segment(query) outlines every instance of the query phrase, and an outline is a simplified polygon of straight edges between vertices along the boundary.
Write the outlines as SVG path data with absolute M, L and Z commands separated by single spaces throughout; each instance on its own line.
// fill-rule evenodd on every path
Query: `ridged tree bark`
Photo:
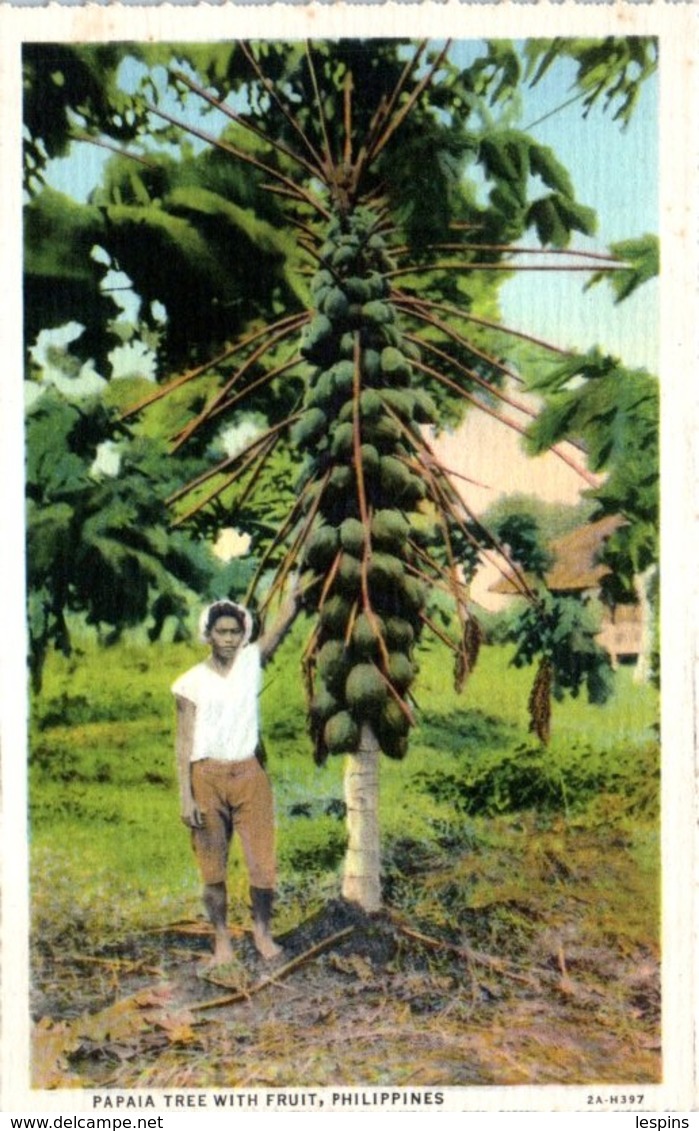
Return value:
M 347 810 L 348 844 L 345 858 L 342 892 L 344 898 L 357 904 L 367 912 L 377 911 L 381 906 L 379 800 L 379 764 L 381 752 L 377 737 L 369 724 L 363 724 L 356 752 L 347 756 L 344 781 Z

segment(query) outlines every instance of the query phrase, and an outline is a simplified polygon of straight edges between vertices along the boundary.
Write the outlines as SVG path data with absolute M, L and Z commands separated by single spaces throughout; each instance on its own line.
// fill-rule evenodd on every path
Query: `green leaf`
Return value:
M 602 39 L 580 38 L 532 39 L 524 46 L 527 63 L 526 75 L 535 86 L 554 62 L 567 57 L 577 65 L 575 85 L 582 96 L 583 113 L 586 117 L 594 105 L 602 100 L 604 110 L 613 110 L 613 118 L 627 125 L 638 103 L 638 97 L 644 83 L 658 68 L 658 41 L 651 37 L 609 37 Z
M 528 228 L 533 225 L 536 229 L 538 237 L 543 246 L 565 247 L 570 241 L 570 231 L 561 218 L 560 211 L 557 205 L 557 200 L 553 195 L 533 202 L 529 207 L 526 218 Z
M 30 200 L 25 208 L 25 269 L 29 275 L 48 277 L 55 280 L 62 279 L 77 280 L 94 285 L 97 273 L 96 266 L 90 257 L 91 250 L 103 235 L 103 220 L 100 210 L 89 205 L 77 204 L 69 197 L 53 189 L 47 188 L 38 196 Z
M 660 255 L 658 237 L 649 233 L 644 236 L 615 243 L 610 246 L 611 253 L 619 259 L 626 262 L 617 269 L 595 273 L 586 285 L 588 288 L 602 281 L 609 283 L 615 293 L 615 302 L 618 303 L 627 298 L 644 283 L 657 276 L 660 269 Z
M 594 209 L 563 197 L 559 193 L 556 197 L 556 206 L 562 221 L 570 232 L 574 230 L 586 235 L 593 235 L 597 229 L 597 217 Z
M 57 557 L 66 556 L 72 547 L 71 532 L 73 527 L 74 509 L 66 502 L 59 502 L 40 507 L 30 498 L 27 508 L 27 557 L 30 586 L 34 587 L 39 583 L 39 579 L 45 579 L 50 573 L 51 567 Z
M 559 193 L 553 193 L 532 203 L 527 214 L 527 224 L 535 226 L 540 240 L 544 246 L 549 245 L 562 248 L 568 246 L 572 232 L 576 230 L 589 235 L 596 229 L 596 214 L 592 209 L 565 198 Z
M 545 185 L 573 201 L 574 195 L 573 183 L 567 170 L 555 155 L 551 148 L 533 142 L 529 149 L 529 156 L 532 175 L 538 175 Z
M 526 135 L 513 130 L 491 130 L 483 137 L 480 144 L 479 159 L 488 177 L 496 180 L 501 190 L 505 185 L 508 192 L 512 193 L 523 206 L 526 200 L 530 165 L 529 150 L 530 140 Z

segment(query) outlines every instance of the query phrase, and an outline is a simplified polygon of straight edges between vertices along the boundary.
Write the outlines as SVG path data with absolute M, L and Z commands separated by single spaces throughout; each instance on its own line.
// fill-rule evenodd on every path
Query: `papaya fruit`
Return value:
M 383 236 L 378 233 L 374 233 L 369 238 L 367 242 L 367 246 L 370 250 L 379 251 L 383 251 L 386 245 Z
M 413 644 L 415 637 L 415 633 L 412 625 L 408 621 L 396 616 L 391 616 L 386 619 L 385 624 L 385 630 L 386 640 L 388 647 L 394 650 L 407 651 Z
M 332 255 L 330 261 L 334 270 L 340 273 L 348 273 L 355 267 L 358 251 L 357 241 L 353 240 L 351 244 L 343 246 L 337 246 Z
M 379 472 L 381 487 L 387 497 L 394 501 L 405 505 L 412 504 L 425 496 L 426 488 L 424 481 L 411 471 L 402 460 L 390 455 L 381 456 Z
M 317 665 L 318 675 L 330 693 L 334 695 L 341 693 L 349 668 L 349 658 L 342 640 L 331 638 L 324 643 L 317 655 Z
M 394 760 L 401 760 L 406 757 L 408 750 L 408 735 L 395 735 L 387 730 L 378 736 L 381 749 L 386 756 Z
M 361 564 L 359 560 L 351 554 L 346 553 L 342 556 L 339 567 L 336 584 L 340 592 L 344 595 L 354 597 L 358 595 L 361 585 Z
M 339 354 L 341 358 L 350 360 L 354 358 L 354 354 L 355 336 L 353 331 L 345 331 L 340 338 L 339 347 Z M 348 316 L 348 321 L 353 320 L 351 312 Z
M 330 320 L 325 314 L 318 313 L 304 329 L 300 349 L 300 353 L 309 360 L 321 364 L 328 359 L 334 334 L 334 327 Z
M 311 281 L 310 288 L 313 295 L 316 296 L 320 290 L 329 288 L 334 285 L 335 281 L 333 276 L 326 268 L 322 268 L 316 272 Z
M 381 393 L 382 398 L 385 405 L 393 410 L 404 422 L 408 423 L 412 420 L 416 402 L 415 395 L 411 389 L 384 389 Z
M 349 302 L 347 296 L 340 287 L 335 286 L 328 290 L 324 297 L 322 304 L 322 311 L 330 320 L 333 324 L 342 323 L 347 317 L 349 313 Z
M 363 472 L 366 479 L 371 479 L 378 473 L 380 465 L 380 457 L 377 448 L 371 444 L 363 443 L 361 446 L 361 459 Z
M 382 348 L 389 346 L 401 349 L 402 345 L 402 336 L 397 326 L 393 324 L 386 324 L 381 327 L 382 339 Z M 408 378 L 394 376 L 393 381 L 394 384 L 408 384 Z
M 375 657 L 378 653 L 379 643 L 376 630 L 383 633 L 385 628 L 383 620 L 375 615 L 373 620 L 366 613 L 362 613 L 356 618 L 353 628 L 351 643 L 354 651 L 358 658 L 367 659 Z
M 338 423 L 351 423 L 354 419 L 354 400 L 352 396 L 349 396 L 342 405 L 337 414 L 337 419 Z
M 381 378 L 380 352 L 372 349 L 364 349 L 362 356 L 362 373 L 366 380 L 370 382 L 375 382 Z
M 411 375 L 411 369 L 410 364 L 401 351 L 394 346 L 390 345 L 384 348 L 381 353 L 381 370 L 387 380 L 404 379 L 410 379 Z
M 383 416 L 368 422 L 364 430 L 367 441 L 382 449 L 393 448 L 403 433 L 398 422 L 387 416 Z
M 346 701 L 357 718 L 372 717 L 378 717 L 386 701 L 388 690 L 384 679 L 374 663 L 359 663 L 354 666 L 349 673 L 345 688 Z
M 349 247 L 356 251 L 360 250 L 361 242 L 357 230 L 356 225 L 350 224 L 348 229 L 343 229 L 335 240 L 338 247 Z
M 309 407 L 318 407 L 326 413 L 332 404 L 334 396 L 333 382 L 330 371 L 321 371 L 320 375 L 310 386 L 306 402 Z
M 427 599 L 427 589 L 424 583 L 419 578 L 409 575 L 404 578 L 403 587 L 403 598 L 410 612 L 417 613 L 424 607 Z
M 413 417 L 417 423 L 429 424 L 436 423 L 438 419 L 438 413 L 433 399 L 427 391 L 423 389 L 413 389 L 414 404 L 413 409 Z
M 357 558 L 361 557 L 364 547 L 366 536 L 366 532 L 363 523 L 358 519 L 350 517 L 344 520 L 341 525 L 339 531 L 339 542 L 343 549 Z
M 331 455 L 335 458 L 351 455 L 353 447 L 354 434 L 353 429 L 353 425 L 351 421 L 348 421 L 336 424 L 332 432 L 331 449 Z
M 351 487 L 353 478 L 352 469 L 348 465 L 340 464 L 333 468 L 328 484 L 332 491 L 342 494 L 346 493 Z
M 381 299 L 386 297 L 390 291 L 390 283 L 380 271 L 372 270 L 367 274 L 366 279 L 370 289 L 370 299 Z
M 327 523 L 322 523 L 312 530 L 305 545 L 304 560 L 309 566 L 318 571 L 324 571 L 331 565 L 339 549 L 339 539 L 337 531 Z
M 402 560 L 387 552 L 373 552 L 369 562 L 369 579 L 371 587 L 377 587 L 385 590 L 402 584 L 405 574 L 405 570 Z
M 364 389 L 360 395 L 360 410 L 362 418 L 366 420 L 373 420 L 381 416 L 384 410 L 384 406 L 382 398 L 376 389 Z
M 414 680 L 415 674 L 414 666 L 408 657 L 402 652 L 393 652 L 389 654 L 388 676 L 395 689 L 402 693 L 408 689 Z
M 326 372 L 330 378 L 333 390 L 339 396 L 346 396 L 350 394 L 353 387 L 354 377 L 354 365 L 353 361 L 346 359 L 336 363 Z
M 343 284 L 350 301 L 363 304 L 375 297 L 370 283 L 364 276 L 357 275 L 355 276 L 350 276 L 343 280 Z
M 402 343 L 402 350 L 406 357 L 407 358 L 412 361 L 417 361 L 421 360 L 421 352 L 419 347 L 416 343 L 404 339 Z
M 410 484 L 404 498 L 405 505 L 414 506 L 426 499 L 428 493 L 428 489 L 426 480 L 416 473 L 412 473 Z
M 294 424 L 290 431 L 290 439 L 295 446 L 302 447 L 308 446 L 326 434 L 328 425 L 328 420 L 325 412 L 319 407 L 309 407 Z
M 401 551 L 404 547 L 410 531 L 410 524 L 403 514 L 398 510 L 384 508 L 376 511 L 373 517 L 371 527 L 372 544 L 379 549 L 386 550 Z
M 380 457 L 379 474 L 381 486 L 386 495 L 397 500 L 402 497 L 403 493 L 409 485 L 410 471 L 402 461 L 391 455 L 385 455 Z
M 340 711 L 327 720 L 323 733 L 324 744 L 330 754 L 339 754 L 356 752 L 359 740 L 359 727 L 349 711 Z
M 385 326 L 393 322 L 395 318 L 395 312 L 392 306 L 388 303 L 376 299 L 363 304 L 362 309 L 362 315 L 367 321 L 379 326 Z
M 346 598 L 338 594 L 334 594 L 324 602 L 320 614 L 320 622 L 323 629 L 329 636 L 337 638 L 344 638 L 351 609 L 351 602 Z
M 321 722 L 324 722 L 339 710 L 341 709 L 341 704 L 337 697 L 332 694 L 324 682 L 320 679 L 316 679 L 313 696 L 310 709 L 312 718 Z
M 380 739 L 389 735 L 396 737 L 405 736 L 409 731 L 410 723 L 406 714 L 394 698 L 390 697 L 385 704 L 378 722 L 378 734 Z

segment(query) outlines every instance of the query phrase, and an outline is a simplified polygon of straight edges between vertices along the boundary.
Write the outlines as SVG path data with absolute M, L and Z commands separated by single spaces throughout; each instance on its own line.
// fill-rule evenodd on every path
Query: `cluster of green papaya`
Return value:
M 431 399 L 414 383 L 414 349 L 401 336 L 385 275 L 391 260 L 374 213 L 360 207 L 352 215 L 332 221 L 320 253 L 321 264 L 312 282 L 315 313 L 304 334 L 301 351 L 313 368 L 302 415 L 296 424 L 294 440 L 308 452 L 305 476 L 315 482 L 307 503 L 315 515 L 303 550 L 303 568 L 316 585 L 308 587 L 310 611 L 318 611 L 319 625 L 311 719 L 316 758 L 320 763 L 330 754 L 356 751 L 362 723 L 370 722 L 386 755 L 403 757 L 410 723 L 409 691 L 415 675 L 413 649 L 422 627 L 421 612 L 427 596 L 424 584 L 412 569 L 411 518 L 428 492 L 415 457 L 416 427 L 435 418 Z

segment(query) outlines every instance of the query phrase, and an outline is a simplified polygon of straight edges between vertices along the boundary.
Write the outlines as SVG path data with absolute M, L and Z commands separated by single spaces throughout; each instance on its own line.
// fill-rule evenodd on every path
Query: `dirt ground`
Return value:
M 459 1086 L 630 1083 L 656 1083 L 660 1077 L 658 959 L 639 946 L 589 947 L 579 936 L 574 918 L 553 936 L 540 929 L 529 948 L 509 957 L 426 931 L 393 910 L 370 917 L 338 899 L 282 937 L 284 957 L 270 966 L 257 957 L 247 930 L 234 933 L 235 961 L 213 974 L 205 967 L 211 939 L 203 922 L 179 923 L 94 954 L 52 956 L 50 968 L 45 957 L 35 980 L 34 1087 L 205 1088 L 331 1087 L 336 1085 Z

